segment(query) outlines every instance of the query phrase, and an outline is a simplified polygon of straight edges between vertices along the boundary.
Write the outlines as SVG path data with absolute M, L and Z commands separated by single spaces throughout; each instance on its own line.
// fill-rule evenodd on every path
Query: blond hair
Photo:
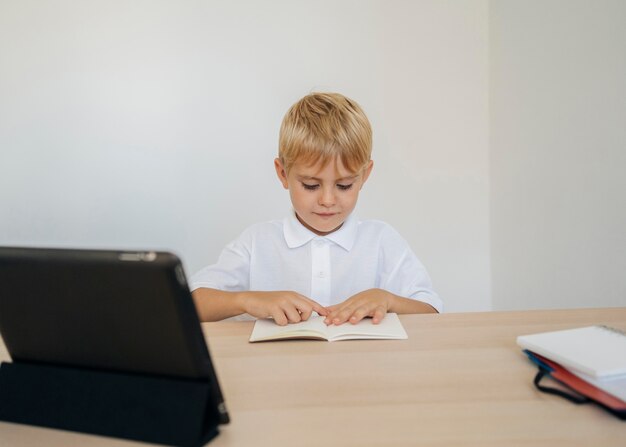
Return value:
M 372 132 L 370 123 L 360 106 L 354 101 L 338 93 L 312 93 L 302 98 L 290 108 L 283 119 L 279 136 L 279 158 L 287 172 L 295 162 L 313 165 L 321 162 L 324 166 L 332 160 L 340 160 L 347 169 L 355 173 L 364 169 L 371 157 L 372 141 Z

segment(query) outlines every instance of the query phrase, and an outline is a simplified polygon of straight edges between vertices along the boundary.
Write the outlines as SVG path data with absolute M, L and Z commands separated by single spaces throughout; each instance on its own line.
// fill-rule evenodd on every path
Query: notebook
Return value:
M 626 375 L 620 375 L 602 379 L 598 379 L 572 369 L 571 373 L 584 381 L 625 402 L 626 402 Z M 626 403 L 623 408 L 626 412 Z
M 303 322 L 281 326 L 277 325 L 273 320 L 261 319 L 256 321 L 249 342 L 255 342 L 292 339 L 307 339 L 332 341 L 378 339 L 407 339 L 408 337 L 396 313 L 388 313 L 380 323 L 374 325 L 371 319 L 364 319 L 356 324 L 347 323 L 337 326 L 326 326 L 323 316 L 314 316 Z
M 517 342 L 521 347 L 558 363 L 567 368 L 583 373 L 597 379 L 605 379 L 626 376 L 626 333 L 606 326 L 597 325 L 572 329 L 518 336 Z
M 532 361 L 540 365 L 547 366 L 550 370 L 550 376 L 554 379 L 564 384 L 581 395 L 591 399 L 613 410 L 622 412 L 626 412 L 626 400 L 624 396 L 624 380 L 600 380 L 590 379 L 581 373 L 575 373 L 539 355 L 525 351 Z M 614 386 L 606 386 L 607 383 Z M 621 382 L 622 387 L 618 386 Z

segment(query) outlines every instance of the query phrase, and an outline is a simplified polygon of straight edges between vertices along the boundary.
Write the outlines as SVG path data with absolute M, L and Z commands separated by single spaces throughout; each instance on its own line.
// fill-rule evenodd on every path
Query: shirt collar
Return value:
M 339 230 L 324 236 L 319 236 L 314 233 L 302 225 L 297 218 L 293 209 L 289 216 L 284 219 L 283 230 L 285 240 L 289 248 L 296 248 L 304 245 L 316 238 L 322 239 L 326 239 L 335 243 L 347 251 L 350 251 L 353 246 L 356 239 L 358 223 L 356 217 L 350 214 Z

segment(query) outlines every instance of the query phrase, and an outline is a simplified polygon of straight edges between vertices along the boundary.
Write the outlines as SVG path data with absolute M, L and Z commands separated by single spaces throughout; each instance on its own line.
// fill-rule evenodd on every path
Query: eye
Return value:
M 310 184 L 302 183 L 302 186 L 307 190 L 314 190 L 318 189 L 319 185 L 320 184 Z
M 352 188 L 353 184 L 346 185 L 338 184 L 337 183 L 337 187 L 341 190 L 348 190 Z

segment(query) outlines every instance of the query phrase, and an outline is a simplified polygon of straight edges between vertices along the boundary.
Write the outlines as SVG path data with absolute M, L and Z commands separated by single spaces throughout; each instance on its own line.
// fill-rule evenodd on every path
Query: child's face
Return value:
M 348 171 L 339 159 L 330 162 L 325 165 L 318 164 L 309 166 L 297 163 L 293 164 L 288 173 L 286 173 L 280 159 L 275 159 L 275 166 L 278 177 L 285 189 L 289 190 L 292 203 L 300 222 L 310 230 L 319 235 L 325 235 L 339 229 L 355 207 L 360 190 L 370 174 L 373 164 L 371 160 L 361 174 Z

